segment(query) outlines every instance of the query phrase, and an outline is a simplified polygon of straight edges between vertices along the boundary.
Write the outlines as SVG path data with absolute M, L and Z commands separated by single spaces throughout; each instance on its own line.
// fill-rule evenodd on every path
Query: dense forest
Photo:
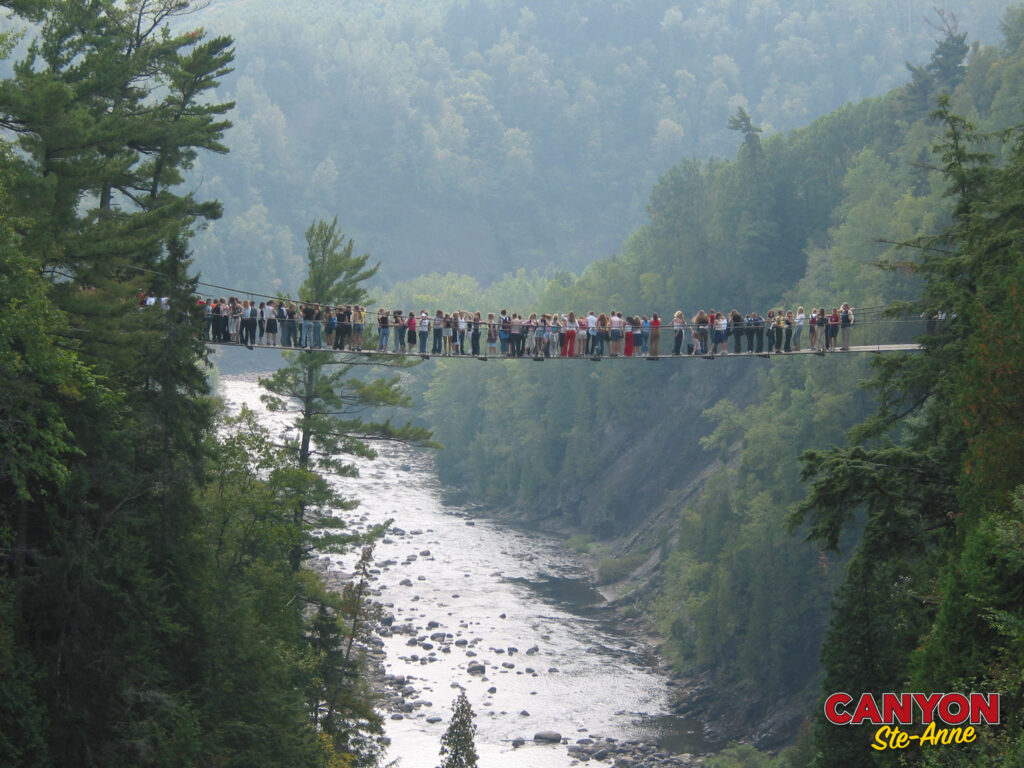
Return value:
M 375 536 L 344 527 L 351 504 L 320 473 L 353 474 L 346 457 L 372 455 L 372 439 L 440 445 L 438 473 L 514 518 L 564 531 L 621 595 L 619 608 L 647 619 L 697 713 L 719 732 L 754 743 L 713 757 L 714 765 L 1017 765 L 1021 764 L 1024 558 L 1021 260 L 1024 158 L 1024 9 L 967 2 L 957 16 L 909 2 L 552 2 L 530 8 L 514 2 L 344 3 L 327 13 L 315 4 L 13 1 L 0 46 L 7 61 L 0 87 L 0 702 L 0 757 L 17 766 L 370 766 L 383 762 L 386 744 L 357 639 L 371 607 L 362 599 Z M 229 419 L 211 393 L 196 296 L 198 264 L 205 277 L 335 302 L 376 300 L 390 307 L 684 310 L 850 303 L 872 309 L 855 333 L 921 338 L 923 353 L 871 360 L 844 356 L 567 366 L 431 361 L 420 374 L 395 357 L 383 378 L 325 354 L 294 357 L 265 382 L 267 408 L 292 414 L 295 439 L 273 439 L 247 411 Z M 966 746 L 874 752 L 867 727 L 834 728 L 817 716 L 822 696 L 833 691 L 999 691 L 1004 719 Z M 316 550 L 361 552 L 350 586 L 333 594 L 309 565 Z M 422 427 L 365 421 L 367 410 L 408 406 L 422 397 Z M 383 266 L 353 252 L 334 215 Z M 166 296 L 166 308 L 140 308 L 139 294 Z M 926 335 L 920 318 L 945 317 Z
M 195 231 L 221 215 L 221 204 L 182 190 L 184 176 L 202 152 L 222 153 L 231 105 L 215 92 L 235 58 L 232 38 L 185 27 L 190 5 L 174 2 L 87 3 L 10 3 L 13 32 L 2 39 L 4 53 L 13 57 L 12 76 L 0 82 L 0 296 L 0 653 L 0 763 L 6 766 L 301 766 L 335 768 L 378 765 L 386 745 L 359 641 L 371 610 L 364 599 L 376 531 L 355 535 L 338 515 L 354 505 L 329 486 L 321 471 L 351 476 L 348 455 L 373 455 L 365 439 L 376 437 L 424 442 L 424 431 L 364 422 L 346 409 L 407 405 L 395 378 L 349 382 L 351 369 L 324 355 L 294 360 L 266 382 L 268 407 L 294 413 L 295 440 L 272 437 L 248 411 L 229 419 L 212 396 L 188 242 Z M 309 228 L 308 274 L 302 288 L 338 301 L 365 301 L 365 290 L 342 277 L 372 273 L 329 224 Z M 308 564 L 316 551 L 362 550 L 349 584 L 333 592 Z M 330 406 L 338 418 L 326 420 L 308 411 Z M 139 304 L 147 294 L 165 299 L 165 306 Z
M 965 33 L 949 27 L 903 88 L 838 109 L 800 129 L 765 137 L 739 110 L 732 125 L 743 137 L 734 161 L 683 162 L 663 175 L 650 194 L 647 223 L 633 234 L 619 255 L 590 265 L 579 278 L 519 275 L 519 308 L 552 311 L 618 308 L 634 312 L 810 305 L 892 306 L 892 317 L 877 315 L 858 334 L 914 336 L 926 330 L 918 318 L 949 312 L 970 320 L 945 326 L 925 356 L 890 359 L 874 368 L 857 359 L 795 360 L 769 365 L 755 359 L 708 366 L 496 367 L 438 363 L 425 392 L 429 423 L 447 449 L 437 462 L 440 475 L 509 510 L 510 515 L 564 530 L 600 559 L 599 577 L 633 583 L 632 608 L 645 614 L 664 637 L 663 649 L 687 681 L 708 681 L 716 693 L 701 700 L 700 712 L 770 748 L 792 739 L 823 690 L 999 690 L 1007 717 L 971 753 L 901 756 L 925 764 L 1015 764 L 1021 680 L 1012 670 L 1020 661 L 1020 516 L 1016 454 L 1020 451 L 1019 390 L 1013 383 L 1019 220 L 1016 210 L 1022 94 L 1024 11 L 1012 10 L 1004 17 L 1001 45 L 968 48 Z M 468 276 L 434 275 L 401 284 L 381 299 L 388 305 L 416 308 L 436 288 L 448 307 L 499 308 L 511 296 L 504 282 L 481 294 Z M 868 761 L 869 732 L 825 725 L 788 758 L 802 766 L 816 750 L 822 765 Z M 978 562 L 998 542 L 998 558 Z
M 731 157 L 742 138 L 726 128 L 729 116 L 742 106 L 767 134 L 793 129 L 850 101 L 888 92 L 908 79 L 906 63 L 927 60 L 942 22 L 931 0 L 685 0 L 548 0 L 536 4 L 507 0 L 349 0 L 335 3 L 220 0 L 201 15 L 202 23 L 230 30 L 238 42 L 236 72 L 225 79 L 224 96 L 238 102 L 227 138 L 232 155 L 199 157 L 190 182 L 224 203 L 225 217 L 210 224 L 194 246 L 205 280 L 229 286 L 274 286 L 294 292 L 302 278 L 302 233 L 311 218 L 339 216 L 347 232 L 380 259 L 387 283 L 434 271 L 465 273 L 487 282 L 520 268 L 579 271 L 593 260 L 611 255 L 643 220 L 645 202 L 658 176 L 684 158 Z M 950 8 L 973 39 L 994 40 L 1003 4 L 982 0 L 964 0 Z

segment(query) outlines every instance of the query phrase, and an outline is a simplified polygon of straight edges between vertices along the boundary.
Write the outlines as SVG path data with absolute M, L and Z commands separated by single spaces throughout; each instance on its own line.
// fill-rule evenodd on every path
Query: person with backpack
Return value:
M 502 309 L 499 314 L 498 327 L 498 337 L 500 344 L 500 350 L 502 355 L 509 356 L 509 348 L 511 332 L 511 320 L 506 309 Z
M 844 302 L 841 307 L 839 314 L 839 322 L 841 338 L 841 344 L 840 349 L 843 351 L 849 351 L 850 332 L 854 321 L 854 315 L 852 309 L 849 304 Z

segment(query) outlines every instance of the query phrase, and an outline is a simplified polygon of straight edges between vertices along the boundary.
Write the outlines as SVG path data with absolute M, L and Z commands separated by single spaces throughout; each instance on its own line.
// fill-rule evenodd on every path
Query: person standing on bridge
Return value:
M 562 356 L 570 358 L 575 357 L 575 347 L 578 330 L 578 324 L 576 316 L 574 312 L 570 311 L 566 319 L 565 330 L 565 341 Z
M 339 350 L 344 350 L 349 344 L 351 337 L 352 322 L 351 321 L 351 309 L 347 306 L 340 306 L 335 308 L 336 324 L 334 349 Z
M 388 311 L 384 308 L 380 308 L 377 315 L 378 329 L 378 339 L 377 350 L 386 352 L 390 336 L 390 316 Z
M 432 336 L 432 354 L 441 354 L 443 348 L 442 337 L 442 333 L 444 322 L 443 312 L 439 309 L 436 311 L 431 324 Z
M 457 320 L 455 314 L 450 315 L 446 313 L 444 316 L 444 324 L 442 328 L 442 334 L 443 348 L 447 355 L 451 356 L 458 353 L 457 340 Z
M 525 351 L 523 321 L 522 317 L 517 313 L 513 312 L 510 321 L 510 338 L 512 353 L 512 357 L 522 357 Z
M 816 311 L 816 318 L 817 334 L 815 350 L 819 352 L 825 352 L 828 347 L 828 319 L 823 306 Z
M 395 310 L 390 321 L 390 325 L 393 329 L 394 341 L 393 353 L 405 353 L 406 327 L 402 310 Z
M 319 349 L 323 348 L 323 337 L 324 315 L 324 310 L 328 309 L 326 306 L 322 309 L 319 303 L 314 303 L 314 315 L 313 338 L 313 344 L 315 348 Z
M 720 354 L 724 355 L 728 354 L 727 344 L 729 321 L 726 314 L 723 312 L 716 315 L 715 324 L 715 341 L 713 347 L 712 354 Z
M 783 348 L 783 340 L 785 324 L 784 321 L 784 313 L 780 308 L 775 311 L 774 327 L 773 325 L 774 338 L 773 341 L 775 353 L 781 353 Z
M 754 350 L 755 354 L 763 354 L 764 350 L 765 330 L 765 319 L 756 311 L 751 312 L 751 320 L 750 322 L 754 332 Z
M 610 356 L 615 357 L 620 356 L 622 350 L 623 326 L 621 313 L 614 310 L 609 315 L 608 321 Z
M 481 314 L 478 310 L 474 314 L 472 319 L 469 324 L 471 355 L 478 358 L 481 354 L 480 349 L 480 342 L 482 319 Z
M 677 310 L 674 314 L 671 323 L 673 331 L 673 346 L 672 355 L 679 356 L 681 352 L 683 341 L 685 337 L 685 321 L 681 310 Z
M 804 307 L 799 306 L 794 319 L 794 326 L 793 347 L 794 351 L 800 351 L 801 347 L 801 337 L 806 318 Z
M 299 347 L 308 348 L 312 347 L 313 333 L 313 322 L 316 312 L 311 304 L 300 304 L 301 324 L 300 340 Z
M 240 336 L 241 320 L 243 309 L 241 301 L 233 297 L 229 297 L 229 306 L 230 310 L 229 319 L 230 334 L 232 342 L 236 343 L 240 343 Z
M 592 355 L 597 343 L 597 328 L 598 320 L 593 310 L 588 312 L 586 319 L 587 329 L 585 354 L 588 356 Z
M 661 330 L 661 323 L 660 316 L 656 312 L 652 314 L 650 322 L 650 349 L 649 356 L 655 359 L 659 358 L 659 350 Z
M 509 356 L 510 334 L 510 319 L 506 309 L 502 309 L 497 320 L 498 338 L 500 345 L 500 351 L 503 356 Z
M 294 315 L 289 315 L 289 311 L 295 312 L 290 303 L 286 306 L 285 302 L 281 301 L 278 305 L 278 315 L 279 325 L 282 335 L 282 346 L 290 347 L 293 346 L 294 332 Z
M 593 355 L 600 357 L 605 354 L 606 347 L 610 341 L 610 326 L 608 316 L 602 312 L 597 316 L 597 335 L 596 348 Z
M 470 317 L 469 313 L 463 310 L 459 310 L 457 314 L 457 332 L 458 338 L 456 346 L 458 354 L 465 355 L 465 347 L 467 335 L 469 331 L 470 321 Z
M 488 356 L 492 357 L 497 355 L 498 339 L 498 325 L 495 319 L 494 313 L 489 313 L 486 325 L 487 335 Z
M 430 330 L 430 319 L 425 309 L 420 312 L 417 330 L 418 335 L 419 349 L 419 354 L 427 354 L 427 341 Z
M 733 338 L 733 347 L 735 355 L 742 353 L 742 339 L 745 329 L 745 321 L 743 315 L 738 312 L 739 311 L 735 309 L 731 311 L 729 318 L 729 332 Z
M 839 334 L 840 318 L 838 308 L 834 307 L 828 318 L 828 336 L 826 346 L 828 350 L 835 351 L 837 344 L 837 339 Z
M 248 302 L 248 308 L 245 314 L 244 322 L 246 326 L 246 344 L 251 349 L 256 342 L 257 338 L 259 319 L 259 315 L 256 302 L 254 300 Z
M 417 320 L 413 310 L 407 313 L 406 328 L 405 326 L 406 338 L 406 345 L 410 353 L 416 348 L 417 334 Z
M 708 327 L 710 319 L 706 312 L 701 308 L 692 320 L 695 329 L 694 334 L 694 344 L 693 355 L 703 355 L 708 353 L 709 349 L 709 338 Z
M 278 339 L 278 326 L 277 303 L 273 300 L 268 300 L 265 313 L 266 327 L 266 337 L 269 344 L 276 347 Z
M 333 349 L 336 336 L 337 326 L 337 314 L 335 308 L 328 305 L 324 305 L 322 312 L 324 320 L 324 346 L 329 349 Z
M 840 318 L 841 350 L 845 351 L 849 351 L 850 334 L 851 328 L 854 322 L 854 317 L 852 309 L 849 304 L 844 302 L 839 313 Z

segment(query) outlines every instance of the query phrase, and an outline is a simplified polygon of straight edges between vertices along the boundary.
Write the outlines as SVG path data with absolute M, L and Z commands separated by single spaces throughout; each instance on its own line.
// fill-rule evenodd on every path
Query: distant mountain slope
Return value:
M 487 280 L 520 267 L 574 270 L 616 251 L 627 234 L 641 222 L 648 191 L 660 174 L 684 157 L 731 156 L 740 138 L 727 129 L 727 117 L 742 105 L 766 134 L 791 129 L 848 101 L 884 92 L 909 79 L 904 62 L 924 60 L 939 36 L 932 2 L 786 0 L 765 2 L 551 1 L 530 4 L 508 0 L 421 2 L 409 0 L 329 3 L 240 0 L 211 4 L 199 21 L 237 39 L 236 72 L 226 81 L 236 103 L 227 157 L 202 158 L 191 181 L 225 203 L 225 215 L 195 241 L 204 277 L 221 284 L 293 289 L 299 272 L 303 232 L 314 217 L 339 215 L 343 228 L 383 263 L 383 276 L 393 280 L 428 272 L 456 270 Z M 974 0 L 958 5 L 959 23 L 972 39 L 993 40 L 1002 3 Z

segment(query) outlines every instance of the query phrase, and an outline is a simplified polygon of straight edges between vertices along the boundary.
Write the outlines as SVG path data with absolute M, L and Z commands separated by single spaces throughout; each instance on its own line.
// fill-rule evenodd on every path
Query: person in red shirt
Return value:
M 649 356 L 655 358 L 659 357 L 659 347 L 661 327 L 662 324 L 659 315 L 653 312 L 650 324 L 650 351 Z

